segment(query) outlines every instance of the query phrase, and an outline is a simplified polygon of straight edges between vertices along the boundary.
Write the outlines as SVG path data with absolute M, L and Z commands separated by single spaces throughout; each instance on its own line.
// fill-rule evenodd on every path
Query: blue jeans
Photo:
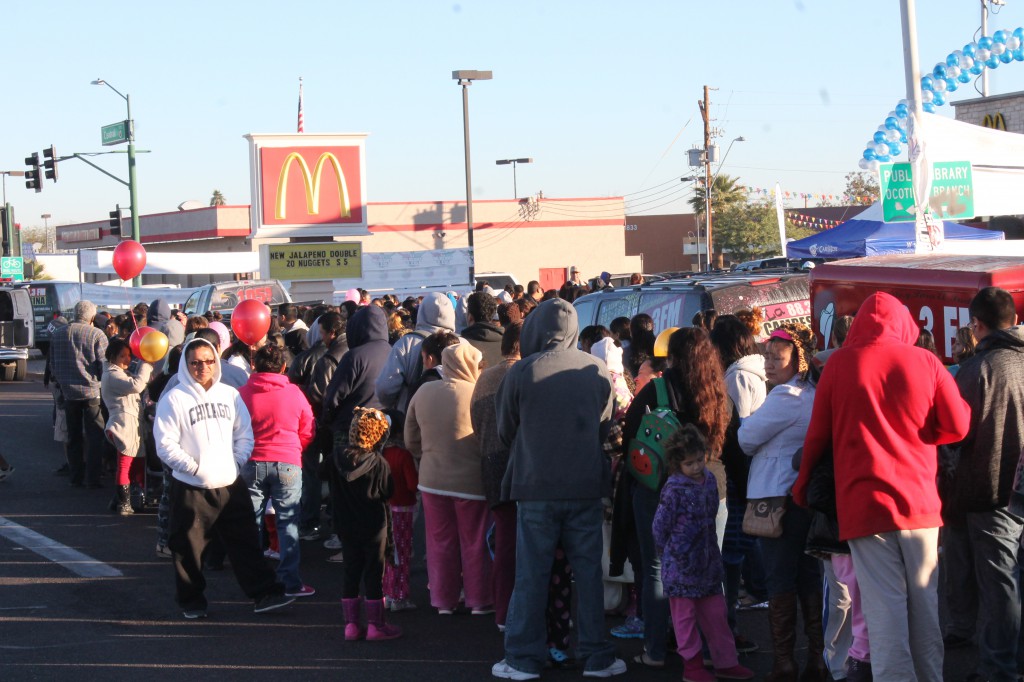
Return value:
M 515 585 L 506 622 L 505 641 L 505 658 L 508 664 L 521 671 L 537 674 L 543 669 L 548 657 L 545 618 L 551 572 L 557 545 L 561 542 L 574 574 L 578 598 L 578 642 L 577 657 L 585 661 L 585 670 L 601 670 L 611 665 L 615 658 L 615 649 L 605 636 L 603 589 L 601 559 L 603 548 L 602 530 L 603 512 L 601 499 L 582 500 L 520 501 L 518 505 Z
M 277 569 L 277 576 L 288 592 L 298 591 L 303 585 L 298 569 L 300 560 L 298 523 L 299 519 L 302 487 L 302 472 L 299 466 L 281 462 L 257 462 L 249 461 L 243 466 L 241 475 L 248 488 L 257 519 L 262 518 L 268 499 L 272 499 L 276 515 L 280 552 L 280 559 Z
M 666 655 L 668 630 L 670 621 L 670 607 L 668 599 L 664 593 L 661 578 L 661 563 L 655 547 L 652 529 L 653 522 L 659 501 L 659 494 L 641 485 L 635 485 L 633 496 L 634 517 L 641 557 L 643 586 L 642 593 L 642 609 L 643 613 L 645 650 L 649 657 L 657 661 L 665 661 Z
M 1021 622 L 1019 587 L 1018 551 L 1024 526 L 1024 519 L 1003 508 L 988 512 L 968 513 L 966 527 L 947 526 L 943 529 L 944 553 L 950 590 L 946 596 L 954 613 L 961 609 L 980 615 L 978 636 L 979 654 L 978 672 L 986 679 L 996 681 L 1017 680 L 1018 633 Z M 962 603 L 964 595 L 976 594 L 976 603 Z M 954 588 L 951 581 L 959 578 Z M 968 590 L 960 587 L 968 583 Z M 970 635 L 967 631 L 957 634 Z

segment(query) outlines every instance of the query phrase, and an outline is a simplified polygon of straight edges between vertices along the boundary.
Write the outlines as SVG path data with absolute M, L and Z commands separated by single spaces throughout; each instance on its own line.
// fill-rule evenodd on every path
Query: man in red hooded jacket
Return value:
M 843 347 L 832 355 L 819 381 L 799 475 L 793 490 L 794 501 L 805 506 L 809 476 L 829 447 L 833 451 L 840 538 L 849 541 L 861 593 L 870 638 L 871 666 L 875 680 L 942 680 L 943 649 L 937 602 L 937 548 L 941 505 L 936 487 L 937 445 L 956 442 L 967 434 L 971 414 L 951 375 L 934 354 L 913 346 L 920 330 L 907 309 L 892 295 L 877 292 L 866 299 L 858 312 Z

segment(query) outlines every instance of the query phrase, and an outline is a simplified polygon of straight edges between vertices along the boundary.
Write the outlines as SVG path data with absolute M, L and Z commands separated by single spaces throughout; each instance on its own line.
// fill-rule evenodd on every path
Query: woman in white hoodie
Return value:
M 163 393 L 157 406 L 154 433 L 158 456 L 172 471 L 171 492 L 171 520 L 168 544 L 174 559 L 178 602 L 186 619 L 206 618 L 207 601 L 204 594 L 206 582 L 202 574 L 202 556 L 213 535 L 220 535 L 242 590 L 255 601 L 255 613 L 261 613 L 284 606 L 295 599 L 284 596 L 284 588 L 264 558 L 249 492 L 239 470 L 250 458 L 254 443 L 250 415 L 237 390 L 220 382 L 220 361 L 212 344 L 202 338 L 186 343 L 178 373 L 179 383 Z
M 767 390 L 764 358 L 757 346 L 756 340 L 748 328 L 738 317 L 731 315 L 718 317 L 710 337 L 719 352 L 725 372 L 726 390 L 741 419 L 748 417 L 758 409 L 766 398 Z

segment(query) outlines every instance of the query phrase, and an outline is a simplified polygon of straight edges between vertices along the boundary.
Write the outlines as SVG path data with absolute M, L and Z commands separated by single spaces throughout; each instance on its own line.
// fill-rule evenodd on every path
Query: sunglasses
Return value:
M 212 359 L 208 360 L 198 360 L 190 361 L 189 365 L 194 368 L 198 368 L 202 366 L 210 366 L 216 363 L 216 359 Z

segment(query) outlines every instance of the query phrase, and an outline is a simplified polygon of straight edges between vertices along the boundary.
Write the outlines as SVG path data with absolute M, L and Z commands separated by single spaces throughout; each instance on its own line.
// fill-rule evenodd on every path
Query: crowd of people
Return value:
M 116 476 L 110 510 L 128 516 L 159 494 L 157 553 L 175 564 L 176 601 L 188 620 L 207 617 L 204 570 L 229 563 L 258 614 L 317 593 L 301 579 L 301 542 L 324 539 L 341 565 L 345 640 L 389 640 L 403 635 L 385 614 L 415 608 L 408 585 L 416 514 L 423 514 L 430 607 L 443 617 L 461 611 L 492 619 L 504 634 L 505 656 L 490 672 L 499 679 L 536 680 L 545 667 L 582 666 L 584 677 L 612 677 L 628 670 L 609 636 L 644 640 L 636 665 L 662 669 L 673 641 L 689 682 L 753 678 L 738 656 L 757 648 L 737 624 L 737 604 L 766 602 L 773 654 L 771 681 L 941 680 L 944 649 L 978 643 L 977 680 L 1018 680 L 1020 609 L 1017 556 L 1024 527 L 1024 482 L 1019 475 L 1024 439 L 1024 339 L 1009 292 L 991 287 L 979 291 L 969 307 L 971 324 L 956 335 L 956 365 L 947 369 L 905 307 L 885 293 L 870 295 L 855 316 L 837 319 L 824 353 L 810 328 L 791 321 L 765 334 L 760 310 L 704 311 L 687 327 L 660 332 L 646 313 L 580 329 L 572 301 L 580 292 L 609 284 L 602 277 L 587 286 L 572 280 L 555 293 L 531 285 L 497 292 L 483 282 L 469 295 L 431 293 L 419 299 L 353 297 L 340 306 L 280 306 L 263 341 L 246 346 L 215 313 L 188 318 L 159 300 L 116 318 L 81 300 L 71 321 L 55 320 L 45 379 L 55 393 L 55 439 L 64 442 L 71 486 L 102 487 L 106 471 Z M 143 321 L 168 335 L 171 350 L 152 365 L 133 357 L 128 336 Z M 938 591 L 940 556 L 951 618 L 940 630 Z M 800 622 L 809 652 L 801 672 L 795 652 Z M 608 633 L 605 617 L 612 610 L 627 618 Z

